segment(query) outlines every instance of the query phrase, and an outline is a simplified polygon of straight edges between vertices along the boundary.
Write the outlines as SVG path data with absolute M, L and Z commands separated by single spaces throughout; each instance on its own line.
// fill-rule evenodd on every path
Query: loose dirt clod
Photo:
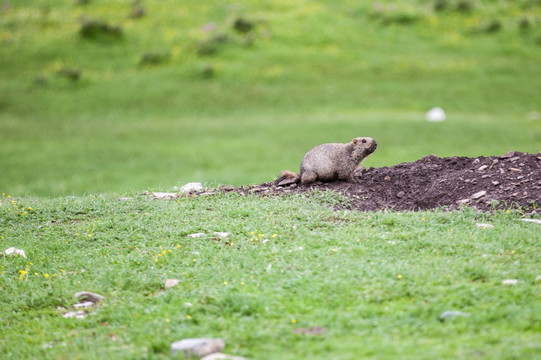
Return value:
M 531 154 L 512 151 L 500 156 L 471 158 L 465 157 L 456 157 L 440 158 L 434 155 L 426 156 L 416 162 L 404 163 L 389 167 L 371 168 L 355 172 L 358 183 L 354 183 L 338 181 L 329 183 L 316 182 L 310 185 L 297 185 L 278 184 L 274 182 L 236 188 L 222 187 L 219 191 L 228 192 L 236 192 L 244 194 L 279 195 L 308 192 L 314 189 L 320 190 L 331 189 L 339 192 L 351 199 L 349 206 L 354 209 L 365 211 L 388 209 L 399 211 L 432 209 L 439 208 L 457 209 L 464 205 L 472 206 L 485 211 L 497 209 L 520 208 L 534 210 L 541 205 L 541 154 Z

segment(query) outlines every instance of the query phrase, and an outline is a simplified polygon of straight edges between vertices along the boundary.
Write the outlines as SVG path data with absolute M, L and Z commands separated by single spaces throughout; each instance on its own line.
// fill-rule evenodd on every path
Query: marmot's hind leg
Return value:
M 311 171 L 305 171 L 301 176 L 301 183 L 304 185 L 309 184 L 315 182 L 317 178 L 317 174 L 315 172 Z

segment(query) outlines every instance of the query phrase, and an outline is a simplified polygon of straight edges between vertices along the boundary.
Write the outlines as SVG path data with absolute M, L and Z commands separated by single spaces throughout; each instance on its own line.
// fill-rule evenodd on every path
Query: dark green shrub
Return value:
M 153 52 L 148 52 L 143 54 L 140 59 L 139 64 L 141 66 L 147 66 L 158 65 L 167 61 L 170 57 L 170 56 L 169 52 L 165 52 L 151 51 Z
M 60 69 L 57 73 L 58 76 L 69 80 L 75 82 L 79 80 L 82 74 L 82 70 L 74 68 L 70 68 L 67 67 Z
M 443 11 L 447 9 L 449 5 L 447 0 L 436 0 L 433 6 L 435 11 Z
M 110 38 L 114 39 L 122 37 L 122 30 L 119 26 L 113 25 L 109 25 L 108 23 L 96 20 L 87 19 L 83 19 L 81 23 L 81 27 L 79 33 L 84 38 L 90 39 L 103 38 Z
M 239 17 L 240 18 L 237 18 L 233 24 L 233 26 L 234 30 L 240 33 L 247 33 L 251 31 L 255 28 L 255 24 L 254 23 L 243 18 Z
M 228 42 L 228 37 L 225 35 L 217 35 L 207 40 L 203 41 L 198 44 L 197 51 L 198 56 L 207 56 L 212 55 L 218 52 L 218 51 L 224 44 Z
M 470 12 L 473 10 L 473 4 L 469 1 L 460 1 L 457 5 L 456 10 L 457 8 L 457 11 L 465 13 Z

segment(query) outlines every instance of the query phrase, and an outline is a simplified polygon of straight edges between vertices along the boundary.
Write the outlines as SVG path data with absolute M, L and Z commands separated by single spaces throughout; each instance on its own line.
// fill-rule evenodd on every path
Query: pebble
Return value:
M 179 284 L 179 280 L 177 279 L 166 279 L 165 283 L 165 287 L 168 288 L 170 288 L 175 286 Z
M 214 353 L 205 356 L 200 360 L 246 360 L 246 358 L 238 356 L 234 356 L 221 353 Z
M 213 232 L 213 234 L 221 238 L 224 238 L 230 235 L 230 233 L 226 232 Z
M 155 192 L 154 192 L 151 193 L 151 194 L 154 198 L 159 199 L 172 199 L 178 197 L 178 194 L 176 193 Z
M 23 256 L 21 257 L 26 258 L 28 258 L 27 257 L 24 250 L 15 248 L 16 247 L 11 247 L 7 249 L 6 249 L 4 253 L 7 255 Z
M 203 190 L 203 186 L 202 183 L 198 182 L 190 182 L 181 187 L 179 190 L 180 193 L 185 193 L 193 191 L 198 191 Z
M 179 352 L 183 353 L 184 357 L 191 357 L 195 356 L 199 357 L 203 357 L 210 354 L 216 353 L 220 353 L 224 348 L 225 344 L 223 339 L 194 338 L 189 338 L 178 341 L 171 344 L 171 354 L 174 355 Z
M 517 279 L 505 279 L 503 280 L 502 281 L 502 285 L 515 285 L 519 282 L 518 281 Z
M 98 294 L 86 291 L 82 291 L 84 292 L 79 292 L 75 293 L 75 297 L 76 297 L 81 301 L 91 302 L 96 303 L 104 300 L 104 297 Z
M 511 157 L 515 156 L 515 152 L 514 151 L 510 151 L 505 154 L 498 157 L 501 159 L 511 158 Z
M 441 122 L 445 120 L 446 119 L 446 115 L 443 109 L 439 107 L 436 107 L 431 109 L 426 113 L 425 118 L 427 121 L 434 122 Z
M 537 219 L 520 219 L 525 222 L 529 222 L 539 224 L 541 225 L 541 220 Z
M 482 171 L 488 168 L 488 165 L 484 165 L 480 167 L 479 166 L 478 171 Z
M 195 234 L 191 234 L 187 235 L 187 237 L 192 238 L 199 238 L 205 236 L 205 233 L 193 233 Z
M 457 317 L 469 317 L 470 315 L 471 314 L 459 311 L 453 311 L 445 311 L 441 314 L 440 315 L 440 319 L 444 319 L 442 320 L 449 319 L 453 319 Z
M 65 318 L 75 318 L 82 319 L 86 317 L 87 315 L 87 313 L 83 310 L 78 310 L 80 311 L 75 311 L 67 312 L 61 315 Z
M 480 198 L 486 195 L 487 192 L 485 191 L 480 191 L 476 193 L 471 196 L 471 198 L 475 200 Z
M 95 306 L 95 302 L 89 301 L 85 301 L 85 302 L 75 304 L 72 306 L 76 309 L 81 308 L 86 308 L 90 307 Z
M 486 229 L 490 228 L 494 228 L 494 225 L 490 224 L 482 223 L 477 223 L 476 225 L 477 227 Z

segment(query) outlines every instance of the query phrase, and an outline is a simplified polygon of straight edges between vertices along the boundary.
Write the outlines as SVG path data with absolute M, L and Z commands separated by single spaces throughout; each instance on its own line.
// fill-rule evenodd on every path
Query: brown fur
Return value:
M 346 144 L 338 143 L 323 144 L 315 147 L 308 152 L 302 160 L 299 174 L 286 170 L 282 172 L 277 182 L 284 185 L 300 181 L 304 185 L 319 181 L 328 182 L 336 180 L 354 181 L 354 171 L 364 159 L 376 150 L 377 146 L 376 141 L 368 137 L 359 137 Z

